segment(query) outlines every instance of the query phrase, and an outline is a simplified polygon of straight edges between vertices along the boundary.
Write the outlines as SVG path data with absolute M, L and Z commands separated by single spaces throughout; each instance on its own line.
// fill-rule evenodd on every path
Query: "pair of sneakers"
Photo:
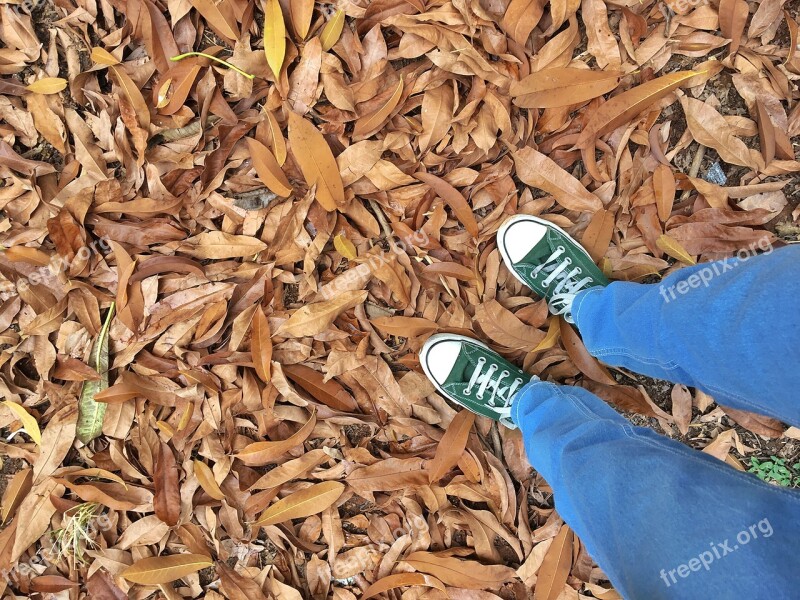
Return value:
M 514 276 L 541 297 L 546 299 L 551 313 L 563 316 L 567 322 L 573 323 L 571 311 L 573 301 L 578 292 L 593 287 L 608 285 L 608 281 L 585 250 L 570 236 L 560 228 L 545 220 L 530 215 L 518 215 L 505 222 L 497 234 L 497 243 L 504 263 Z M 453 402 L 477 414 L 491 418 L 509 427 L 515 427 L 510 417 L 513 398 L 526 383 L 537 378 L 526 373 L 480 342 L 465 336 L 444 333 L 431 336 L 425 343 L 420 353 L 420 363 L 425 373 L 440 393 Z

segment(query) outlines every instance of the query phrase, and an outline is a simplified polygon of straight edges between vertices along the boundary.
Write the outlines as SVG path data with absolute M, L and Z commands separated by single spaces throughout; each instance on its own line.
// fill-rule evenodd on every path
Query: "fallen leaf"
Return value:
M 610 92 L 618 86 L 621 73 L 616 71 L 597 71 L 568 67 L 556 67 L 558 68 L 545 69 L 531 74 L 519 81 L 511 81 L 510 92 L 515 105 L 525 108 L 554 108 L 580 104 Z
M 429 173 L 417 172 L 414 177 L 427 185 L 450 206 L 458 219 L 462 223 L 469 234 L 473 237 L 478 237 L 478 225 L 471 208 L 464 196 L 454 187 L 445 181 Z
M 276 194 L 283 197 L 289 197 L 293 191 L 292 187 L 271 151 L 265 146 L 256 140 L 251 138 L 246 138 L 253 165 L 259 178 L 266 187 Z
M 513 154 L 518 176 L 522 182 L 535 187 L 553 195 L 558 203 L 566 209 L 589 212 L 595 212 L 603 208 L 602 203 L 598 197 L 592 194 L 575 178 L 559 166 L 547 156 L 530 147 L 526 147 Z
M 370 585 L 364 592 L 362 599 L 367 600 L 395 588 L 410 586 L 425 586 L 435 588 L 444 593 L 445 589 L 444 584 L 434 577 L 421 573 L 397 573 L 395 574 L 386 576 Z
M 46 95 L 51 94 L 56 94 L 67 88 L 68 81 L 64 79 L 55 77 L 46 77 L 36 81 L 33 83 L 26 86 L 26 90 L 30 92 Z
M 327 22 L 320 35 L 322 47 L 323 51 L 328 51 L 334 46 L 341 36 L 344 24 L 345 12 L 341 9 L 337 9 L 332 18 Z
M 327 211 L 334 211 L 345 204 L 344 190 L 338 167 L 329 146 L 322 135 L 312 123 L 295 113 L 289 113 L 289 140 L 292 150 L 292 154 L 297 162 L 308 185 L 317 185 L 316 198 Z
M 537 573 L 537 578 L 533 596 L 534 600 L 556 600 L 562 592 L 567 580 L 572 565 L 573 553 L 573 542 L 574 534 L 568 525 L 563 525 L 550 546 Z
M 431 552 L 418 551 L 407 556 L 403 561 L 418 571 L 435 576 L 446 585 L 478 590 L 493 587 L 500 583 L 513 579 L 515 575 L 514 570 L 503 565 L 484 565 L 476 561 L 463 561 L 453 557 L 439 556 Z
M 386 100 L 384 104 L 371 113 L 363 116 L 356 121 L 353 133 L 353 138 L 362 138 L 367 134 L 376 130 L 386 121 L 397 106 L 403 93 L 403 77 L 401 76 L 391 96 Z
M 204 555 L 196 554 L 177 554 L 175 555 L 150 557 L 141 559 L 135 562 L 129 567 L 121 572 L 121 576 L 131 582 L 143 585 L 154 586 L 169 583 L 213 565 L 211 559 Z
M 286 51 L 286 31 L 284 19 L 279 0 L 265 0 L 264 12 L 265 16 L 264 20 L 263 39 L 265 53 L 268 64 L 276 79 L 279 77 L 284 60 Z
M 286 337 L 297 337 L 314 336 L 326 330 L 333 322 L 343 312 L 363 303 L 367 297 L 367 291 L 346 291 L 329 300 L 305 305 L 295 311 L 289 319 L 279 326 L 274 335 Z
M 3 400 L 2 403 L 10 409 L 21 422 L 23 426 L 23 430 L 37 445 L 41 445 L 42 437 L 37 420 L 24 408 L 20 405 L 8 400 Z
M 253 525 L 264 527 L 294 519 L 301 518 L 320 513 L 333 504 L 344 493 L 345 485 L 339 482 L 330 481 L 312 485 L 277 501 L 268 508 Z
M 283 454 L 295 447 L 304 442 L 312 432 L 316 423 L 316 413 L 313 413 L 307 422 L 294 434 L 285 440 L 277 441 L 255 442 L 248 445 L 234 456 L 249 466 L 262 466 L 274 461 Z
M 454 417 L 437 447 L 436 454 L 427 467 L 430 484 L 438 482 L 449 470 L 457 464 L 465 450 L 471 428 L 474 422 L 475 414 L 467 410 L 462 410 Z
M 268 384 L 271 379 L 271 364 L 273 348 L 268 321 L 261 307 L 257 306 L 254 314 L 251 341 L 251 352 L 255 366 L 256 373 L 263 382 Z

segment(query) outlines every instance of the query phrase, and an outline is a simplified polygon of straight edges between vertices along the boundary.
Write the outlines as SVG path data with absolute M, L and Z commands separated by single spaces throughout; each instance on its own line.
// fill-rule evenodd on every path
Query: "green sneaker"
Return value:
M 586 251 L 569 235 L 559 227 L 543 219 L 527 215 L 518 215 L 505 222 L 497 232 L 497 244 L 504 262 L 514 276 L 541 297 L 546 299 L 551 313 L 562 316 L 570 323 L 574 323 L 571 312 L 572 302 L 579 291 L 598 286 L 607 286 L 609 282 Z
M 446 398 L 475 413 L 495 420 L 512 429 L 516 427 L 510 419 L 511 406 L 514 397 L 524 384 L 537 378 L 526 373 L 477 340 L 456 334 L 435 334 L 426 341 L 420 353 L 420 363 L 427 377 Z

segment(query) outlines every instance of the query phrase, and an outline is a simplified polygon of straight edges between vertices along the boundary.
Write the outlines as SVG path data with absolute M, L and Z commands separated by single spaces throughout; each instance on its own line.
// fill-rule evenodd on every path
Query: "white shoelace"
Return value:
M 505 369 L 495 376 L 495 372 L 499 369 L 495 363 L 491 364 L 487 370 L 482 370 L 487 360 L 483 357 L 479 357 L 478 361 L 473 371 L 468 384 L 464 391 L 465 395 L 470 396 L 475 385 L 479 386 L 476 395 L 477 400 L 484 400 L 486 390 L 491 388 L 492 392 L 487 404 L 494 408 L 500 408 L 497 413 L 506 417 L 510 415 L 511 401 L 515 393 L 524 382 L 523 378 L 516 378 L 508 385 L 502 387 L 502 381 L 512 374 Z M 502 405 L 497 407 L 496 399 L 502 401 Z
M 573 301 L 577 293 L 592 281 L 592 277 L 576 278 L 583 273 L 581 267 L 576 267 L 571 270 L 568 270 L 573 261 L 568 257 L 559 261 L 559 257 L 566 252 L 564 246 L 558 246 L 548 259 L 532 271 L 532 276 L 536 277 L 540 272 L 549 274 L 542 282 L 542 287 L 547 288 L 555 281 L 558 281 L 547 304 L 555 315 L 565 315 L 567 322 L 572 322 L 570 313 Z

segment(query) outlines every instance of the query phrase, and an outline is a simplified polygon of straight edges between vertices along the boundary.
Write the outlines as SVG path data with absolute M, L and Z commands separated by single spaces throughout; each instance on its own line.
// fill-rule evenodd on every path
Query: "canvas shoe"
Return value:
M 440 393 L 453 402 L 477 414 L 496 420 L 510 428 L 516 428 L 510 418 L 511 406 L 515 395 L 528 382 L 537 378 L 526 373 L 477 340 L 465 336 L 447 333 L 430 336 L 420 352 L 420 362 L 424 372 Z
M 514 276 L 541 297 L 546 299 L 551 313 L 562 316 L 570 323 L 574 323 L 571 312 L 572 302 L 578 292 L 593 287 L 609 285 L 608 281 L 589 255 L 572 237 L 556 225 L 535 216 L 518 215 L 505 222 L 497 232 L 497 244 L 504 262 Z

